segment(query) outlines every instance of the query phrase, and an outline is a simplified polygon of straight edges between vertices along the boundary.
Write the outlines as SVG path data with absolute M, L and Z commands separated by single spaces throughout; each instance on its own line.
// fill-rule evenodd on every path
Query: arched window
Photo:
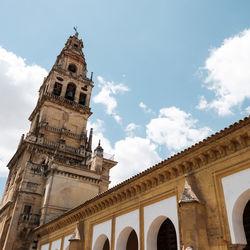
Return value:
M 75 64 L 69 64 L 68 68 L 68 72 L 69 71 L 73 73 L 76 73 L 77 72 L 77 68 Z
M 247 246 L 243 249 L 248 250 L 250 249 L 250 200 L 249 200 L 244 210 L 243 217 L 243 221 L 244 229 L 246 237 L 247 245 Z
M 55 82 L 53 92 L 54 95 L 59 96 L 60 96 L 62 89 L 62 84 L 57 82 Z
M 75 96 L 76 85 L 72 83 L 69 83 L 67 86 L 65 97 L 65 98 L 70 100 L 73 101 Z
M 82 93 L 80 93 L 79 100 L 79 104 L 84 105 L 85 105 L 86 101 L 86 94 Z

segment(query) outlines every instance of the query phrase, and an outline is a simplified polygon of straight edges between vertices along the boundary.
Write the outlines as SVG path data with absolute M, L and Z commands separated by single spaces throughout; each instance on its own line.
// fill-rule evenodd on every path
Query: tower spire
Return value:
M 78 34 L 77 27 L 78 26 L 74 26 L 73 28 L 75 31 L 75 35 L 78 39 L 79 32 Z
M 92 152 L 92 142 L 93 132 L 93 128 L 91 128 L 89 136 L 88 144 L 87 149 L 88 152 Z

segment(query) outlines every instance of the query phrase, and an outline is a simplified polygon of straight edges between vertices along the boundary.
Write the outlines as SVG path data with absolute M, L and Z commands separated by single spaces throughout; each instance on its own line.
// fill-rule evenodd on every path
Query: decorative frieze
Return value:
M 236 123 L 234 127 L 228 128 L 221 132 L 214 135 L 200 143 L 164 161 L 129 179 L 94 198 L 86 202 L 62 217 L 60 217 L 54 221 L 39 229 L 39 233 L 45 232 L 51 232 L 55 230 L 59 222 L 61 226 L 76 222 L 75 217 L 76 214 L 80 215 L 84 218 L 116 204 L 118 204 L 150 190 L 158 186 L 176 179 L 205 167 L 209 167 L 213 163 L 237 151 L 249 146 L 249 136 L 247 132 L 240 135 L 234 136 L 232 132 L 231 133 L 226 140 L 223 132 L 227 134 L 227 129 L 233 129 L 237 130 L 238 124 Z M 249 119 L 238 122 L 243 126 L 249 126 L 250 119 Z M 188 153 L 187 151 L 192 151 Z

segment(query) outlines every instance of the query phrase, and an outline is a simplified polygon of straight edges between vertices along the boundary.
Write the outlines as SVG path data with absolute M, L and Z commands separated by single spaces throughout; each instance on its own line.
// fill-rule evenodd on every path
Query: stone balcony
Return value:
M 39 214 L 35 214 L 29 213 L 31 214 L 21 214 L 19 218 L 19 224 L 25 224 L 38 226 L 40 222 L 40 216 Z
M 42 95 L 46 97 L 47 97 L 47 98 L 56 100 L 61 102 L 65 104 L 71 105 L 73 107 L 77 109 L 83 110 L 89 113 L 90 112 L 90 108 L 89 107 L 78 103 L 74 101 L 69 100 L 61 96 L 57 96 L 51 93 L 47 92 Z

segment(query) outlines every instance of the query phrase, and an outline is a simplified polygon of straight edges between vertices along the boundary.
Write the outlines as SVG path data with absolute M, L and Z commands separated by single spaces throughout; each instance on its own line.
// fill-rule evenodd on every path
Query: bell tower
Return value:
M 76 206 L 107 190 L 109 183 L 109 170 L 118 163 L 104 153 L 100 143 L 92 155 L 92 139 L 93 129 L 87 132 L 86 128 L 88 119 L 92 113 L 89 107 L 92 89 L 94 85 L 92 77 L 88 77 L 87 66 L 83 52 L 83 42 L 78 37 L 77 29 L 74 35 L 69 37 L 65 45 L 48 75 L 44 80 L 39 90 L 39 96 L 36 106 L 30 116 L 30 129 L 26 136 L 22 136 L 16 152 L 7 166 L 10 170 L 1 203 L 0 212 L 0 249 L 28 249 L 31 229 L 44 224 Z
M 88 118 L 92 114 L 89 106 L 92 89 L 93 88 L 92 73 L 90 78 L 87 77 L 87 67 L 84 55 L 82 51 L 83 47 L 83 41 L 78 39 L 78 32 L 73 36 L 69 37 L 63 49 L 59 55 L 51 71 L 45 79 L 39 91 L 39 98 L 36 106 L 29 118 L 31 125 L 29 136 L 31 141 L 33 140 L 42 141 L 49 143 L 48 141 L 60 143 L 59 147 L 69 149 L 77 148 L 81 151 L 81 155 L 85 157 L 83 164 L 89 164 L 89 160 L 91 155 L 91 135 L 88 140 L 86 128 Z

